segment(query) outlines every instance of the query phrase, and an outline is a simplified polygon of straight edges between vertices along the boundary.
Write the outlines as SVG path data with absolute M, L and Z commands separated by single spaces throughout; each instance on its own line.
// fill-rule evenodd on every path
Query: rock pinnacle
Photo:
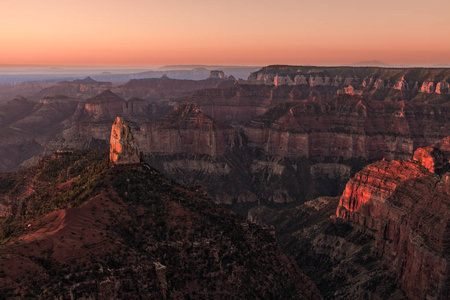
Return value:
M 136 144 L 129 125 L 125 123 L 124 119 L 121 117 L 117 117 L 112 127 L 111 133 L 110 144 L 110 162 L 117 164 L 135 164 L 140 162 L 139 150 Z

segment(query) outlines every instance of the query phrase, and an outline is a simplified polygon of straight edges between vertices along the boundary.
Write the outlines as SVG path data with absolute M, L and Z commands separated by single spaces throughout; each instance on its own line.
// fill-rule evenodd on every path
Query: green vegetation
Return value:
M 92 197 L 96 195 L 103 183 L 103 174 L 109 164 L 108 160 L 103 158 L 107 155 L 101 151 L 87 152 L 78 152 L 43 158 L 37 166 L 28 170 L 30 176 L 35 175 L 40 184 L 36 186 L 34 193 L 13 205 L 11 214 L 0 222 L 0 243 L 4 243 L 10 238 L 19 235 L 24 229 L 27 223 L 53 211 L 79 206 Z M 18 193 L 26 182 L 20 180 L 10 192 L 13 196 Z M 63 187 L 60 185 L 68 185 Z

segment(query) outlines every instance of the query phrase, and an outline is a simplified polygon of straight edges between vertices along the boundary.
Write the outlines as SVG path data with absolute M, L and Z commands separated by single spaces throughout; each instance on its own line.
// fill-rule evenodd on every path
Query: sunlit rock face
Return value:
M 422 84 L 421 89 L 420 87 L 420 92 L 425 93 L 433 93 L 435 91 L 434 86 L 434 82 L 430 81 L 424 81 Z
M 394 85 L 394 89 L 401 91 L 405 91 L 409 90 L 409 87 L 407 82 L 403 76 L 402 79 L 399 81 Z
M 446 82 L 446 81 L 442 81 L 438 83 L 437 83 L 436 87 L 436 91 L 434 91 L 438 94 L 444 94 L 448 92 L 449 90 L 449 83 Z
M 376 240 L 376 245 L 382 255 L 384 264 L 395 274 L 400 285 L 409 299 L 449 299 L 448 279 L 450 272 L 448 256 L 450 235 L 449 227 L 450 221 L 450 175 L 449 168 L 450 138 L 446 138 L 432 146 L 418 149 L 414 155 L 414 160 L 404 161 L 391 161 L 383 160 L 370 165 L 356 174 L 354 178 L 349 181 L 340 199 L 336 214 L 340 218 L 359 224 L 363 228 L 367 228 Z
M 447 164 L 449 164 L 450 156 L 450 137 L 447 137 L 430 147 L 426 147 L 417 149 L 414 154 L 414 160 L 417 161 L 431 172 L 434 173 L 440 173 L 440 171 L 444 169 Z
M 111 133 L 110 146 L 110 162 L 117 164 L 135 164 L 140 162 L 140 158 L 139 151 L 132 134 L 129 126 L 125 122 L 123 118 L 117 117 L 112 127 Z
M 394 98 L 398 100 L 411 100 L 420 94 L 418 99 L 423 99 L 431 97 L 433 95 L 445 95 L 449 94 L 450 88 L 449 82 L 450 76 L 450 69 L 427 68 L 404 68 L 330 67 L 302 66 L 286 66 L 275 65 L 262 68 L 259 70 L 250 74 L 246 83 L 250 84 L 282 86 L 287 85 L 303 86 L 303 91 L 308 87 L 317 90 L 318 86 L 323 91 L 332 91 L 338 94 L 343 94 L 344 88 L 351 86 L 357 91 L 359 91 L 366 96 L 378 100 L 389 99 Z M 446 101 L 446 97 L 440 97 Z M 384 91 L 390 92 L 387 95 Z M 304 93 L 304 95 L 309 95 L 309 93 Z

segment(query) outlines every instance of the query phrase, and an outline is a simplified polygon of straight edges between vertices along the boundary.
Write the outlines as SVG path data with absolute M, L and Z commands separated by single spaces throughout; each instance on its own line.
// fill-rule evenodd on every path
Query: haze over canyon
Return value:
M 0 296 L 7 298 L 41 297 L 84 298 L 176 298 L 371 299 L 449 299 L 450 283 L 450 68 L 337 67 L 272 65 L 260 68 L 253 67 L 172 69 L 160 73 L 98 74 L 61 80 L 7 83 L 2 97 L 11 97 L 0 105 L 0 269 Z M 193 78 L 179 79 L 187 74 Z

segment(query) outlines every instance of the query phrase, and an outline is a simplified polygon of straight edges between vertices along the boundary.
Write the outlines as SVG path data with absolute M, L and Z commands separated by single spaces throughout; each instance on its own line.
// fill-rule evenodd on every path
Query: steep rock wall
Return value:
M 380 161 L 370 165 L 356 175 L 353 179 L 349 181 L 341 197 L 336 213 L 337 217 L 351 221 L 369 229 L 372 234 L 376 239 L 377 247 L 383 256 L 384 264 L 394 272 L 402 288 L 411 299 L 448 299 L 450 292 L 448 279 L 450 275 L 450 264 L 448 257 L 450 250 L 450 183 L 449 179 L 450 173 L 444 173 L 440 176 L 431 172 L 436 162 L 430 164 L 430 156 L 423 155 L 431 150 L 439 151 L 440 146 L 448 144 L 444 141 L 431 147 L 417 150 L 415 155 L 416 161 Z M 443 157 L 435 157 L 440 162 Z M 448 166 L 448 156 L 446 162 Z

